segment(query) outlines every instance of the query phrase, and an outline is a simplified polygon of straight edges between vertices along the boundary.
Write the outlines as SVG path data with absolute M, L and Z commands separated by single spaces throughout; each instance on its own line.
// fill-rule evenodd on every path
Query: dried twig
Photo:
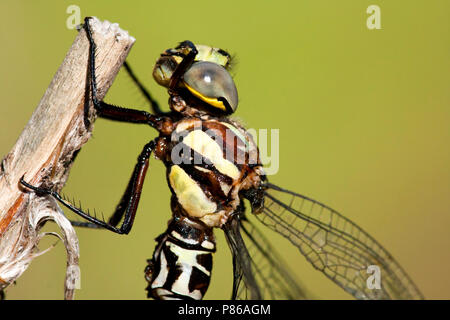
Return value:
M 64 185 L 76 153 L 91 136 L 92 122 L 95 117 L 86 88 L 88 83 L 88 52 L 89 46 L 84 29 L 78 35 L 31 118 L 11 151 L 3 158 L 0 168 L 0 290 L 12 283 L 25 271 L 32 259 L 43 252 L 38 252 L 37 245 L 44 234 L 38 232 L 46 220 L 54 220 L 60 228 L 68 255 L 65 290 L 65 299 L 72 299 L 78 270 L 78 240 L 74 230 L 57 205 L 51 198 L 38 196 L 23 189 L 18 182 L 24 174 L 27 182 L 60 191 Z M 100 99 L 106 94 L 135 40 L 116 25 L 93 18 L 91 24 L 97 47 L 97 77 Z

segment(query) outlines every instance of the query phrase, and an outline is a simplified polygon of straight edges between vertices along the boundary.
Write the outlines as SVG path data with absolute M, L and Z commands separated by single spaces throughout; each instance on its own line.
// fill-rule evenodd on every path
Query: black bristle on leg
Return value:
M 20 179 L 20 183 L 40 195 L 50 195 L 70 210 L 92 223 L 101 227 L 119 234 L 128 234 L 132 227 L 137 209 L 139 200 L 149 163 L 150 156 L 156 144 L 155 141 L 151 141 L 144 146 L 144 147 L 138 158 L 138 160 L 126 190 L 121 200 L 120 204 L 112 216 L 119 221 L 124 217 L 123 223 L 119 228 L 104 221 L 97 219 L 96 215 L 92 218 L 89 209 L 87 213 L 82 210 L 80 201 L 80 208 L 65 200 L 63 197 L 53 190 L 34 186 L 24 181 L 24 176 Z

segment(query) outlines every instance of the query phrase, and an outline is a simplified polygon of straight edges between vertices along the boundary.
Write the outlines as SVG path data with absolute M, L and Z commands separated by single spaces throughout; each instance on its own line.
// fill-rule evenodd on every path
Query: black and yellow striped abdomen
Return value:
M 209 285 L 212 267 L 212 253 L 216 250 L 214 236 L 211 228 L 206 227 L 187 218 L 176 215 L 171 221 L 166 232 L 162 234 L 156 239 L 158 243 L 154 252 L 152 259 L 148 261 L 148 265 L 146 269 L 146 279 L 149 283 L 147 288 L 148 296 L 157 299 L 193 299 L 197 300 L 202 299 Z

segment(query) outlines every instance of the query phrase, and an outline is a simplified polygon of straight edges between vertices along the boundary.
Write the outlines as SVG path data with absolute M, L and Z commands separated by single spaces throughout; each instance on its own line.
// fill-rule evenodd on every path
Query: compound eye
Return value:
M 238 102 L 238 93 L 232 78 L 226 69 L 216 63 L 201 61 L 193 64 L 186 72 L 183 77 L 185 84 L 189 91 L 202 100 L 214 107 L 218 108 L 227 113 L 231 113 L 236 110 Z

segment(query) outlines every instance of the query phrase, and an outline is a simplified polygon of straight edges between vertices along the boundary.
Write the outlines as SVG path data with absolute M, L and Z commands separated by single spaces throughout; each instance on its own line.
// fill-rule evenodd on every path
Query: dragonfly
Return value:
M 153 78 L 168 91 L 170 112 L 163 112 L 157 102 L 137 78 L 126 61 L 124 66 L 151 106 L 151 112 L 116 106 L 97 99 L 95 40 L 87 17 L 83 25 L 90 43 L 89 68 L 91 99 L 99 117 L 117 121 L 148 125 L 159 132 L 159 136 L 146 144 L 140 154 L 122 198 L 108 221 L 98 219 L 76 206 L 53 190 L 32 185 L 21 179 L 22 185 L 44 196 L 50 195 L 86 221 L 71 222 L 77 226 L 106 229 L 119 234 L 128 234 L 133 226 L 151 154 L 165 163 L 167 180 L 171 193 L 171 217 L 166 231 L 156 238 L 156 245 L 153 255 L 147 262 L 145 273 L 147 296 L 156 299 L 202 299 L 206 293 L 210 282 L 216 245 L 214 229 L 222 229 L 232 254 L 233 278 L 232 299 L 307 299 L 308 295 L 294 274 L 260 228 L 270 229 L 287 239 L 311 265 L 344 290 L 358 299 L 423 299 L 423 295 L 405 271 L 385 248 L 359 226 L 333 209 L 313 199 L 277 186 L 268 181 L 256 144 L 243 125 L 230 117 L 238 107 L 238 92 L 229 71 L 233 57 L 225 50 L 184 41 L 174 48 L 165 50 L 158 59 L 153 70 Z M 367 269 L 376 265 L 380 274 L 381 284 L 378 288 L 368 285 L 371 275 Z

